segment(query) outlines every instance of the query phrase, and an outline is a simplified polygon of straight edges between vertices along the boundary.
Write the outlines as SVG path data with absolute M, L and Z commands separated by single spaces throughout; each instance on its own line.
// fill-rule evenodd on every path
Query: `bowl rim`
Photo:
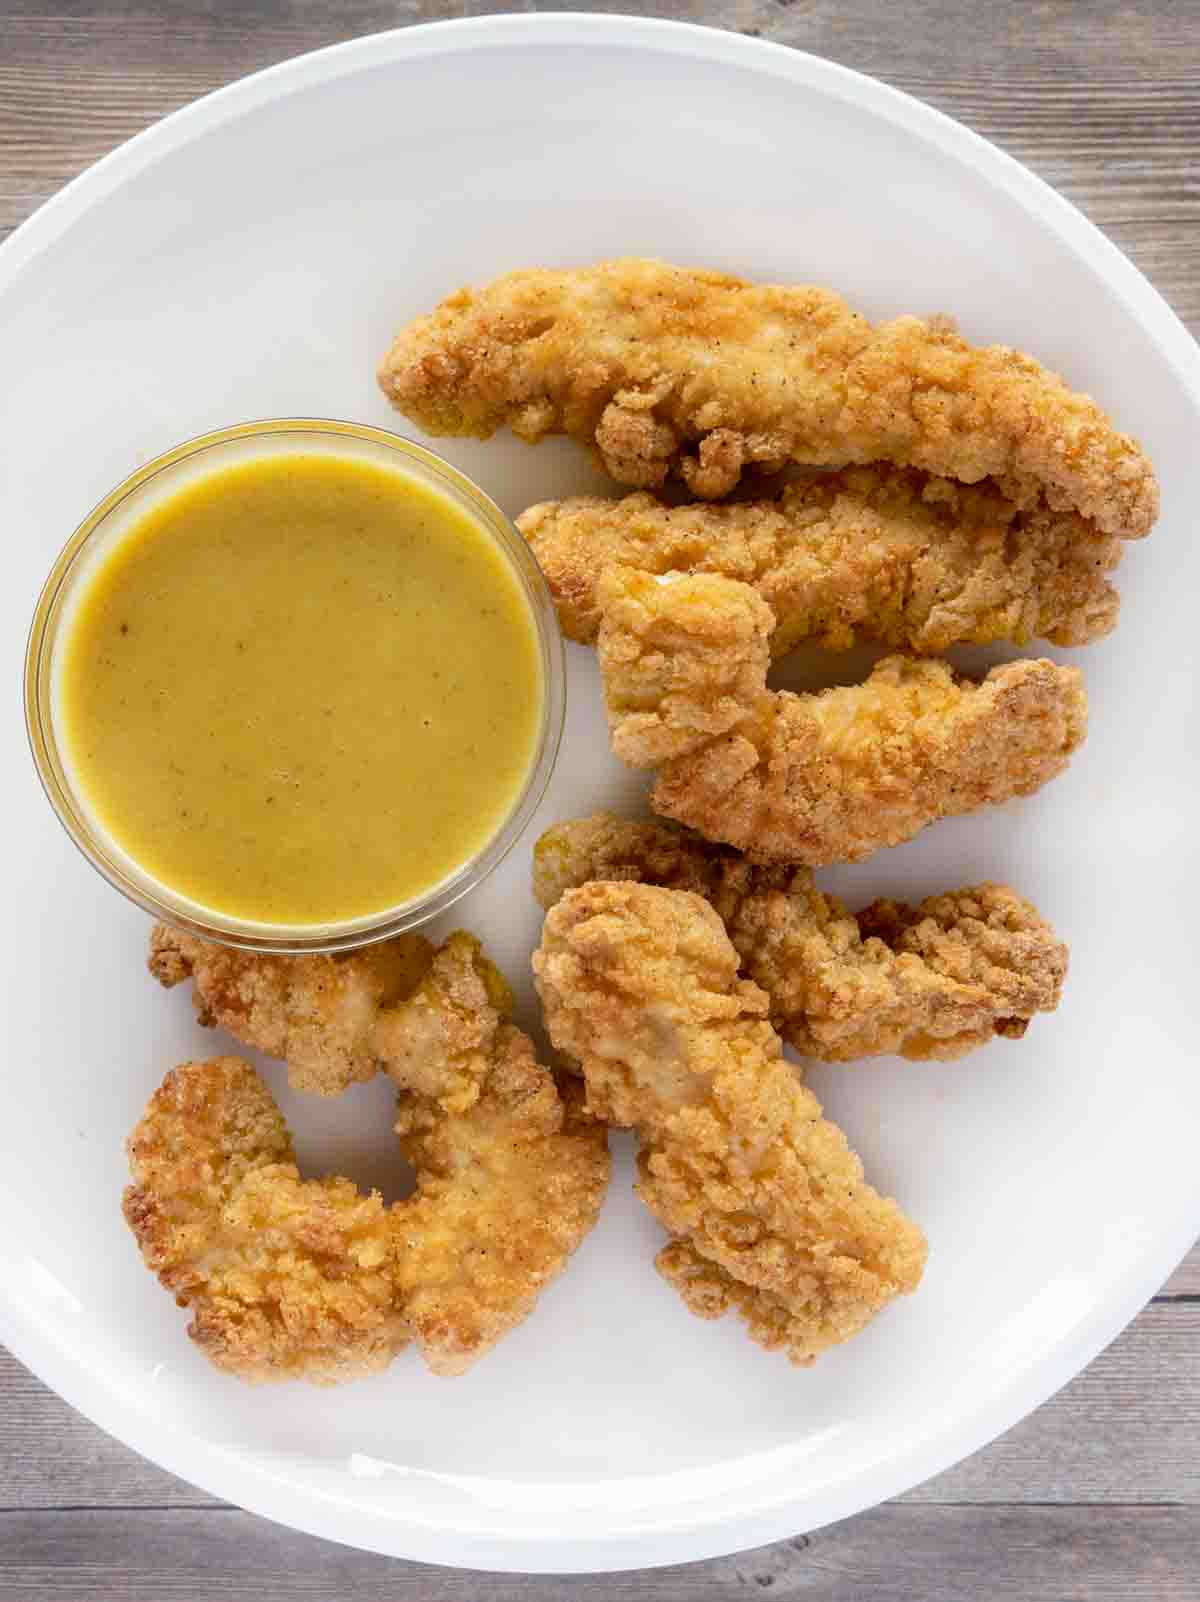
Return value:
M 484 1524 L 479 1506 L 463 1498 L 476 1522 L 449 1526 L 409 1512 L 401 1498 L 385 1515 L 297 1482 L 270 1464 L 190 1436 L 184 1441 L 133 1396 L 119 1396 L 69 1351 L 53 1318 L 6 1275 L 0 1298 L 0 1338 L 61 1396 L 110 1433 L 195 1485 L 293 1528 L 392 1556 L 504 1572 L 545 1573 L 601 1572 L 705 1559 L 810 1530 L 854 1514 L 927 1479 L 975 1451 L 1045 1401 L 1108 1344 L 1163 1282 L 1200 1233 L 1200 1179 L 1195 1194 L 1148 1248 L 1127 1248 L 1106 1301 L 1082 1310 L 1068 1341 L 1014 1369 L 979 1405 L 950 1419 L 932 1420 L 927 1434 L 881 1454 L 867 1469 L 801 1496 L 777 1468 L 732 1494 L 668 1511 L 652 1524 L 592 1520 L 584 1530 L 559 1511 L 544 1518 L 536 1532 L 515 1529 L 500 1509 Z M 584 47 L 604 43 L 736 66 L 784 80 L 796 88 L 857 104 L 958 163 L 1013 200 L 1076 255 L 1085 253 L 1200 412 L 1200 352 L 1175 313 L 1138 270 L 1079 210 L 1011 156 L 943 113 L 865 74 L 793 47 L 694 24 L 618 14 L 548 13 L 459 19 L 376 33 L 295 57 L 211 92 L 140 133 L 68 184 L 0 245 L 0 291 L 33 264 L 71 224 L 128 179 L 213 126 L 292 92 L 360 70 L 445 52 L 547 43 Z
M 103 879 L 151 916 L 195 936 L 248 951 L 287 954 L 344 952 L 396 936 L 432 920 L 486 880 L 517 843 L 537 810 L 554 770 L 565 722 L 566 675 L 563 639 L 548 586 L 528 546 L 512 522 L 478 484 L 430 448 L 386 428 L 339 419 L 295 416 L 258 419 L 210 430 L 176 444 L 134 469 L 103 497 L 81 521 L 56 557 L 36 602 L 26 646 L 23 684 L 26 733 L 42 790 L 71 842 Z M 199 904 L 149 874 L 100 827 L 72 780 L 54 718 L 54 664 L 76 579 L 96 542 L 104 539 L 110 520 L 137 491 L 206 456 L 216 457 L 211 472 L 222 472 L 221 454 L 243 442 L 263 441 L 265 458 L 282 439 L 334 441 L 346 441 L 349 460 L 354 442 L 375 445 L 398 459 L 394 470 L 451 495 L 491 540 L 521 592 L 535 629 L 542 694 L 538 725 L 528 769 L 506 812 L 481 846 L 450 873 L 408 901 L 353 919 L 298 926 L 237 918 Z

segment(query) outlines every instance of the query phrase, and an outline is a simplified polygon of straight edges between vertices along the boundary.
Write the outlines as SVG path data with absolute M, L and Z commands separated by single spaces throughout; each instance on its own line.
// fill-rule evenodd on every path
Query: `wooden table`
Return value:
M 613 1602 L 633 1596 L 667 1602 L 714 1602 L 765 1595 L 865 1602 L 1016 1602 L 1200 1598 L 1200 1248 L 1132 1325 L 1074 1384 L 988 1449 L 897 1501 L 813 1535 L 708 1564 L 591 1579 L 491 1577 L 393 1562 L 292 1533 L 217 1502 L 139 1459 L 78 1417 L 0 1349 L 0 1602 L 213 1602 L 256 1595 L 268 1602 L 566 1602 Z M 601 9 L 639 10 L 719 25 L 811 50 L 880 77 L 947 111 L 1009 150 L 1072 199 L 1134 259 L 1195 331 L 1200 325 L 1200 0 L 673 0 L 641 8 L 630 1 Z M 375 30 L 448 16 L 540 7 L 396 0 L 0 0 L 0 238 L 80 169 L 152 121 L 213 87 L 308 49 Z

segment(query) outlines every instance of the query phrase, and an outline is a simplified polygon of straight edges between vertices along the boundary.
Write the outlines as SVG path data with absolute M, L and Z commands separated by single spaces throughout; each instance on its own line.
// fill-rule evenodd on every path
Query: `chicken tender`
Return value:
M 753 285 L 729 275 L 629 257 L 575 270 L 534 269 L 511 273 L 478 290 L 462 289 L 400 332 L 379 368 L 379 383 L 394 406 L 431 434 L 489 437 L 504 425 L 529 443 L 560 433 L 594 448 L 606 470 L 623 485 L 654 490 L 677 472 L 699 498 L 717 498 L 735 487 L 745 467 L 837 466 L 886 461 L 973 483 L 990 476 L 1022 508 L 1044 499 L 1055 510 L 1075 509 L 1105 533 L 1135 538 L 1148 532 L 1158 512 L 1158 490 L 1151 465 L 1135 441 L 1117 431 L 1100 408 L 1029 357 L 1002 345 L 976 349 L 959 337 L 949 319 L 904 317 L 874 327 L 828 289 Z
M 410 1338 L 394 1285 L 395 1230 L 379 1195 L 364 1196 L 345 1178 L 301 1181 L 282 1114 L 250 1065 L 230 1057 L 184 1064 L 169 1073 L 128 1142 L 132 1184 L 125 1192 L 124 1213 L 147 1265 L 181 1306 L 194 1309 L 189 1334 L 215 1366 L 250 1380 L 297 1378 L 325 1384 L 366 1375 L 385 1367 Z
M 607 566 L 624 565 L 652 574 L 710 572 L 751 585 L 775 614 L 772 656 L 784 655 L 803 639 L 837 651 L 866 639 L 921 653 L 938 653 L 956 644 L 1046 639 L 1060 646 L 1084 645 L 1111 632 L 1118 619 L 1119 598 L 1107 576 L 1119 563 L 1121 546 L 1074 512 L 1055 512 L 1040 503 L 1020 511 L 990 483 L 969 487 L 903 469 L 877 465 L 788 485 L 777 499 L 668 507 L 645 492 L 615 502 L 590 495 L 532 506 L 517 521 L 548 581 L 565 635 L 581 644 L 594 644 L 600 627 L 599 578 Z
M 420 935 L 404 935 L 339 955 L 283 956 L 235 950 L 160 924 L 153 930 L 148 968 L 166 988 L 193 978 L 195 1003 L 201 1024 L 222 1027 L 242 1043 L 288 1062 L 290 1083 L 298 1089 L 331 1096 L 384 1070 L 403 1080 L 419 1076 L 442 1097 L 469 1096 L 478 1078 L 479 1052 L 511 1007 L 511 994 L 504 979 L 469 934 L 458 933 L 438 952 Z
M 614 752 L 632 766 L 659 769 L 651 800 L 655 811 L 744 851 L 753 860 L 815 865 L 859 860 L 911 837 L 934 820 L 1032 793 L 1063 770 L 1086 733 L 1086 700 L 1079 671 L 1044 660 L 1015 662 L 993 669 L 980 684 L 955 674 L 946 663 L 889 656 L 860 685 L 804 695 L 766 690 L 774 614 L 751 587 L 714 574 L 653 576 L 614 566 L 601 578 L 599 653 Z
M 432 1371 L 443 1375 L 461 1374 L 529 1315 L 543 1289 L 558 1276 L 598 1218 L 610 1178 L 606 1130 L 585 1112 L 577 1091 L 568 1084 L 561 1092 L 549 1070 L 536 1061 L 531 1040 L 515 1027 L 504 1023 L 496 1031 L 479 1095 L 464 1113 L 448 1112 L 444 1099 L 401 1094 L 397 1127 L 403 1152 L 417 1171 L 417 1194 L 393 1208 L 397 1239 L 395 1282 L 408 1328 Z
M 718 913 L 741 960 L 741 972 L 768 994 L 771 1025 L 797 1052 L 823 1061 L 847 1061 L 893 1053 L 915 1060 L 954 1060 L 997 1036 L 1020 1039 L 1036 1012 L 1055 1010 L 1067 970 L 1068 950 L 1030 904 L 1006 886 L 988 883 L 928 898 L 915 907 L 881 900 L 852 917 L 838 899 L 820 892 L 807 869 L 754 865 L 738 854 L 665 822 L 636 821 L 601 814 L 552 826 L 535 844 L 533 872 L 535 896 L 547 910 L 569 890 L 592 881 L 638 882 L 701 894 Z
M 683 1292 L 688 1305 L 708 1317 L 737 1305 L 754 1338 L 805 1366 L 828 1347 L 851 1337 L 895 1297 L 917 1287 L 928 1250 L 921 1230 L 865 1182 L 860 1161 L 781 1057 L 779 1038 L 766 1019 L 768 999 L 756 985 L 738 977 L 738 958 L 714 909 L 697 895 L 634 883 L 592 883 L 567 892 L 548 914 L 534 969 L 552 1042 L 582 1065 L 590 1110 L 616 1124 L 636 1127 L 641 1141 L 638 1193 L 674 1238 L 659 1259 L 659 1267 Z
M 435 1373 L 459 1374 L 522 1320 L 594 1223 L 607 1185 L 608 1160 L 604 1130 L 584 1115 L 574 1092 L 561 1097 L 550 1071 L 536 1061 L 530 1040 L 500 1016 L 508 1008 L 489 998 L 494 972 L 470 937 L 455 936 L 434 955 L 421 986 L 390 1020 L 410 1050 L 388 1064 L 400 1087 L 398 1133 L 418 1178 L 415 1195 L 390 1207 L 341 1178 L 301 1180 L 282 1117 L 258 1075 L 236 1058 L 188 1064 L 169 1075 L 129 1141 L 133 1185 L 125 1193 L 125 1214 L 148 1265 L 182 1305 L 194 1307 L 191 1336 L 217 1366 L 248 1379 L 300 1378 L 327 1383 L 376 1371 L 412 1338 Z M 476 1044 L 468 1054 L 446 1053 L 432 1019 L 442 1011 L 453 1021 L 471 996 L 480 1013 Z M 422 1059 L 415 1046 L 428 1039 L 431 1053 Z

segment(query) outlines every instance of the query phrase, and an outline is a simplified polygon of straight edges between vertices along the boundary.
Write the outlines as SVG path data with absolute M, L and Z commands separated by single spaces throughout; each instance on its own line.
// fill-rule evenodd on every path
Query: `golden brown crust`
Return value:
M 814 885 L 809 870 L 758 865 L 666 822 L 636 821 L 601 814 L 556 825 L 541 836 L 534 849 L 534 890 L 547 910 L 567 891 L 591 881 L 641 882 L 701 894 L 716 908 L 740 957 L 742 973 L 768 993 L 772 1026 L 801 1054 L 827 1061 L 849 1061 L 893 1052 L 915 1060 L 953 1060 L 996 1036 L 1019 1039 L 1033 1015 L 1057 1007 L 1067 968 L 1068 950 L 1033 906 L 1004 885 L 984 884 L 930 897 L 915 907 L 878 900 L 856 917 Z
M 957 675 L 943 662 L 890 657 L 878 663 L 865 683 L 803 696 L 765 689 L 773 619 L 770 609 L 748 585 L 710 574 L 657 577 L 614 566 L 601 577 L 599 655 L 615 753 L 633 766 L 659 768 L 651 800 L 655 811 L 744 851 L 754 860 L 818 865 L 863 859 L 882 847 L 903 842 L 932 821 L 1034 792 L 1061 771 L 1086 734 L 1086 700 L 1079 672 L 1047 660 L 1014 662 L 993 669 L 980 684 Z
M 412 1338 L 435 1373 L 460 1373 L 524 1318 L 595 1221 L 608 1180 L 605 1132 L 565 1101 L 525 1035 L 503 1020 L 510 1007 L 507 987 L 471 937 L 458 934 L 431 955 L 417 991 L 388 1008 L 389 1032 L 405 1048 L 390 1059 L 389 1070 L 401 1086 L 398 1129 L 419 1181 L 413 1198 L 387 1209 L 376 1193 L 364 1198 L 347 1179 L 300 1180 L 281 1115 L 253 1069 L 233 1058 L 189 1064 L 169 1075 L 130 1141 L 132 1185 L 124 1210 L 149 1266 L 195 1317 L 189 1331 L 216 1365 L 248 1379 L 304 1378 L 323 1384 L 375 1371 Z M 475 1009 L 468 1044 L 465 1009 Z
M 764 1017 L 768 1000 L 754 984 L 737 978 L 738 958 L 711 906 L 694 894 L 612 881 L 570 890 L 549 912 L 534 968 L 552 1041 L 583 1067 L 590 1108 L 612 1122 L 636 1127 L 641 1138 L 639 1193 L 675 1238 L 686 1243 L 692 1263 L 701 1258 L 743 1287 L 743 1311 L 763 1301 L 786 1312 L 786 1328 L 778 1341 L 798 1365 L 854 1334 L 894 1297 L 916 1287 L 927 1249 L 922 1232 L 865 1182 L 860 1162 L 780 1055 L 779 1038 Z M 696 1287 L 694 1276 L 688 1305 L 714 1300 Z M 670 1256 L 664 1265 L 676 1282 L 683 1276 Z M 764 1320 L 750 1317 L 751 1334 L 761 1337 Z
M 186 1063 L 169 1073 L 128 1142 L 132 1185 L 125 1191 L 124 1212 L 148 1266 L 181 1305 L 194 1309 L 189 1334 L 217 1367 L 251 1380 L 298 1378 L 324 1384 L 368 1374 L 385 1366 L 409 1338 L 396 1304 L 392 1271 L 394 1246 L 391 1222 L 377 1194 L 365 1198 L 345 1179 L 301 1181 L 282 1116 L 254 1069 L 234 1057 Z
M 606 570 L 598 588 L 603 613 L 598 645 L 605 700 L 615 754 L 634 767 L 653 767 L 707 748 L 716 738 L 741 729 L 768 700 L 766 682 L 775 617 L 749 586 L 708 574 L 653 576 L 617 566 Z
M 804 638 L 838 651 L 866 639 L 928 655 L 961 643 L 1026 642 L 1039 637 L 1061 646 L 1083 645 L 1110 633 L 1118 619 L 1119 598 L 1107 576 L 1119 563 L 1121 544 L 1073 512 L 1055 512 L 1040 503 L 1021 511 L 989 482 L 970 488 L 908 470 L 883 465 L 857 468 L 788 486 L 773 499 L 668 507 L 647 492 L 615 501 L 589 495 L 534 505 L 517 520 L 547 578 L 564 632 L 577 643 L 594 644 L 599 630 L 598 579 L 607 566 L 624 565 L 652 574 L 710 572 L 751 585 L 776 616 L 771 655 L 782 656 Z
M 574 270 L 533 269 L 509 274 L 478 290 L 462 289 L 401 331 L 380 366 L 379 382 L 392 404 L 431 433 L 487 437 L 505 425 L 530 443 L 560 432 L 596 449 L 607 470 L 623 484 L 654 489 L 675 472 L 703 499 L 727 494 L 746 467 L 794 462 L 820 466 L 888 461 L 971 483 L 991 476 L 1015 503 L 1076 510 L 1108 534 L 1142 536 L 1157 517 L 1158 490 L 1151 466 L 1135 441 L 1116 430 L 1102 410 L 1031 358 L 1003 346 L 972 348 L 947 319 L 903 317 L 874 327 L 830 291 L 811 287 L 755 286 L 728 275 L 628 257 Z
M 783 1351 L 789 1355 L 806 1349 L 809 1343 L 809 1310 L 803 1304 L 795 1311 L 786 1296 L 740 1282 L 716 1263 L 703 1257 L 687 1239 L 673 1239 L 658 1253 L 655 1264 L 663 1278 L 673 1285 L 691 1312 L 704 1320 L 716 1320 L 733 1311 L 742 1317 L 753 1340 L 768 1351 Z M 851 1327 L 842 1339 L 857 1331 Z
M 477 941 L 460 931 L 438 952 L 420 935 L 404 935 L 342 955 L 283 956 L 234 950 L 159 924 L 152 933 L 148 968 L 165 987 L 193 978 L 195 1003 L 201 1024 L 224 1028 L 240 1042 L 287 1061 L 290 1082 L 299 1089 L 331 1096 L 384 1070 L 405 1084 L 416 1074 L 444 1074 L 457 1064 L 456 1084 L 442 1084 L 438 1094 L 470 1094 L 479 1051 L 511 1004 L 507 986 L 493 965 L 481 958 Z
M 524 1318 L 595 1222 L 609 1181 L 606 1131 L 595 1121 L 580 1117 L 578 1106 L 559 1092 L 550 1073 L 536 1061 L 529 1038 L 505 1024 L 497 1032 L 484 1093 L 470 1109 L 455 1117 L 430 1100 L 401 1096 L 399 1125 L 404 1153 L 417 1169 L 421 1187 L 400 1216 L 405 1248 L 398 1259 L 397 1280 L 411 1331 L 435 1373 L 460 1373 Z

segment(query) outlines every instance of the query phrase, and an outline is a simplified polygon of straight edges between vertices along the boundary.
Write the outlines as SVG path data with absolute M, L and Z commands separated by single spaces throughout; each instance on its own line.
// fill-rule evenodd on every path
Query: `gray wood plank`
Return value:
M 1152 1304 L 1102 1355 L 1046 1404 L 985 1449 L 909 1494 L 909 1500 L 927 1503 L 976 1502 L 1017 1503 L 1200 1502 L 1200 1304 L 1159 1302 Z
M 1048 5 L 967 6 L 964 0 L 896 0 L 884 10 L 873 0 L 653 0 L 637 10 L 721 25 L 811 50 L 885 79 L 957 117 L 1026 162 L 1085 210 L 1143 268 L 1186 320 L 1200 326 L 1200 260 L 1188 244 L 1200 219 L 1200 188 L 1194 154 L 1200 134 L 1200 0 L 1132 6 L 1107 0 Z M 209 4 L 137 0 L 6 0 L 5 50 L 0 53 L 0 227 L 11 227 L 77 171 L 145 125 L 209 89 L 293 54 L 381 28 L 447 16 L 544 7 L 498 0 L 347 0 L 319 11 L 300 0 L 214 0 Z M 627 0 L 600 5 L 588 0 L 587 9 L 627 10 Z M 584 9 L 570 0 L 550 0 L 559 9 Z
M 1041 1409 L 978 1454 L 910 1493 L 909 1501 L 924 1503 L 1200 1503 L 1200 1303 L 1156 1302 L 1086 1370 Z M 101 1433 L 45 1388 L 7 1354 L 0 1354 L 0 1403 L 4 1448 L 0 1456 L 0 1508 L 44 1509 L 140 1507 L 173 1509 L 216 1505 L 211 1498 L 160 1470 Z
M 1200 1511 L 1177 1508 L 1024 1508 L 948 1508 L 889 1506 L 801 1538 L 709 1563 L 605 1576 L 502 1576 L 400 1563 L 316 1540 L 240 1513 L 215 1509 L 168 1512 L 78 1514 L 69 1520 L 43 1513 L 13 1513 L 0 1518 L 0 1602 L 226 1602 L 256 1594 L 278 1602 L 481 1602 L 730 1602 L 758 1596 L 817 1599 L 821 1602 L 962 1602 L 967 1597 L 999 1602 L 1195 1602 L 1200 1561 Z
M 9 1353 L 0 1346 L 0 1514 L 12 1508 L 62 1510 L 84 1506 L 109 1507 L 201 1507 L 218 1505 L 212 1498 L 172 1476 L 107 1435 L 49 1390 Z M 4 1526 L 0 1523 L 0 1553 L 4 1548 Z
M 1198 1243 L 1179 1266 L 1163 1288 L 1163 1295 L 1171 1297 L 1194 1296 L 1200 1297 L 1200 1243 Z

